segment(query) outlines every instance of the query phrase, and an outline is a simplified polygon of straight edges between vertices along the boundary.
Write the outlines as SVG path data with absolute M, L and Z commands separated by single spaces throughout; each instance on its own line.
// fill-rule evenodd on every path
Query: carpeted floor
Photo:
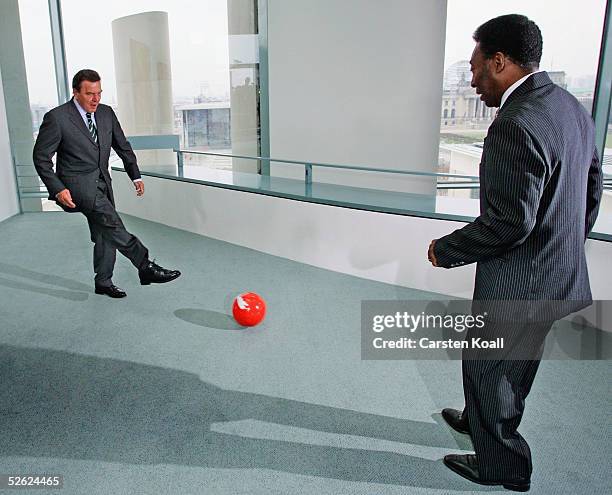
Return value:
M 459 361 L 362 361 L 360 350 L 360 302 L 369 299 L 444 299 L 444 296 L 372 282 L 315 268 L 127 216 L 126 227 L 140 237 L 161 265 L 182 270 L 183 276 L 172 284 L 142 287 L 131 264 L 119 256 L 113 281 L 128 292 L 128 297 L 119 301 L 93 294 L 92 251 L 85 219 L 79 215 L 44 213 L 19 215 L 0 224 L 0 474 L 20 473 L 63 474 L 64 490 L 37 490 L 33 493 L 98 494 L 412 494 L 496 492 L 500 490 L 473 485 L 447 470 L 440 461 L 445 453 L 471 450 L 469 440 L 450 431 L 438 414 L 442 407 L 463 405 Z M 520 430 L 532 446 L 534 461 L 532 494 L 611 494 L 610 459 L 612 455 L 610 361 L 544 361 L 534 386 Z M 246 289 L 265 296 L 269 312 L 262 326 L 241 330 L 229 316 L 232 298 Z

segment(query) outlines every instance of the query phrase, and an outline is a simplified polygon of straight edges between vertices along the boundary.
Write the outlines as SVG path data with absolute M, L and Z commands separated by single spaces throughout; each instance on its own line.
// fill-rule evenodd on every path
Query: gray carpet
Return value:
M 311 267 L 127 216 L 125 225 L 142 239 L 161 265 L 182 270 L 184 276 L 171 284 L 142 287 L 131 264 L 119 256 L 113 281 L 128 292 L 127 299 L 115 300 L 93 294 L 92 253 L 84 217 L 59 213 L 18 215 L 0 224 L 0 473 L 51 473 L 64 475 L 64 490 L 47 492 L 71 494 L 259 494 L 374 494 L 503 492 L 471 484 L 446 469 L 441 462 L 444 453 L 470 451 L 469 440 L 448 430 L 437 414 L 442 407 L 462 405 L 460 366 L 458 361 L 362 361 L 360 357 L 360 302 L 365 299 L 441 299 L 445 296 L 376 283 Z M 610 361 L 544 361 L 529 400 L 521 431 L 532 447 L 534 458 L 532 494 L 611 493 Z M 229 316 L 232 298 L 246 289 L 265 296 L 269 312 L 263 324 L 250 330 L 240 329 Z

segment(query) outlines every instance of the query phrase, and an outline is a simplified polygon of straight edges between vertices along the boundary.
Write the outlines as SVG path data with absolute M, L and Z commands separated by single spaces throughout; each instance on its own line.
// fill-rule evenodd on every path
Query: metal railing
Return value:
M 272 163 L 304 167 L 304 182 L 307 187 L 311 187 L 314 179 L 314 168 L 331 169 L 365 172 L 393 174 L 401 176 L 430 177 L 452 179 L 448 180 L 437 181 L 436 186 L 437 190 L 460 189 L 470 190 L 480 188 L 479 177 L 474 175 L 439 172 L 431 172 L 378 168 L 360 165 L 345 165 L 329 163 L 283 159 L 269 157 L 241 155 L 186 149 L 181 149 L 179 135 L 134 136 L 127 137 L 134 150 L 170 150 L 176 153 L 177 159 L 177 171 L 179 177 L 184 177 L 185 155 L 197 155 L 235 159 L 253 160 L 258 162 L 258 174 L 263 169 L 269 171 Z M 41 182 L 40 187 L 26 188 L 21 191 L 21 197 L 46 197 L 46 190 Z M 612 190 L 612 175 L 604 174 L 604 190 Z
M 130 142 L 135 150 L 167 149 L 171 150 L 177 154 L 177 169 L 179 177 L 184 177 L 184 155 L 188 154 L 228 158 L 254 160 L 259 162 L 274 163 L 300 166 L 304 166 L 304 181 L 306 185 L 313 185 L 313 168 L 321 168 L 358 171 L 377 173 L 387 173 L 406 176 L 439 177 L 464 180 L 437 181 L 436 187 L 440 190 L 451 189 L 476 189 L 480 187 L 478 176 L 441 172 L 431 172 L 377 168 L 359 165 L 346 165 L 306 161 L 283 159 L 268 157 L 228 154 L 176 148 L 174 146 L 178 142 L 168 136 L 138 136 L 129 138 Z M 21 197 L 46 197 L 46 190 L 41 182 L 39 187 L 21 191 Z M 604 179 L 604 190 L 612 190 L 612 176 L 605 174 Z M 261 170 L 260 164 L 257 170 Z
M 304 167 L 304 179 L 306 184 L 312 184 L 313 178 L 313 167 L 381 173 L 388 173 L 402 175 L 434 177 L 447 177 L 457 179 L 468 179 L 468 182 L 463 181 L 464 184 L 478 184 L 480 180 L 478 176 L 440 172 L 428 172 L 369 167 L 360 165 L 346 165 L 306 161 L 291 160 L 266 157 L 239 155 L 208 152 L 194 150 L 178 149 L 180 150 L 173 150 L 177 152 L 177 162 L 180 174 L 184 166 L 184 161 L 183 154 L 190 154 L 231 158 L 256 160 L 260 162 L 274 163 L 294 165 L 299 165 Z

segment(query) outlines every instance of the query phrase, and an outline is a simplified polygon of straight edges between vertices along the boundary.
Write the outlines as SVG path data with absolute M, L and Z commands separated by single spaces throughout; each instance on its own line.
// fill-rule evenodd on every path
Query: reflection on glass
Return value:
M 247 156 L 260 156 L 261 149 L 260 138 L 259 91 L 259 30 L 257 0 L 228 0 L 230 95 L 232 112 L 231 135 L 233 154 Z M 260 167 L 258 162 L 250 160 L 234 159 L 233 164 L 234 171 L 257 173 Z

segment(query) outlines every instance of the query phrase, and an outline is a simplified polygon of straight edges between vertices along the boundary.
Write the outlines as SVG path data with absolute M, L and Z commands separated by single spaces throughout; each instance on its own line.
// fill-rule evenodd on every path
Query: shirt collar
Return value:
M 515 90 L 524 82 L 531 76 L 539 72 L 545 72 L 542 70 L 537 70 L 526 75 L 518 80 L 514 83 L 504 92 L 502 96 L 501 101 L 499 108 L 502 108 L 505 102 L 514 90 Z
M 78 110 L 82 117 L 85 117 L 87 112 L 83 109 L 76 99 L 77 98 L 73 98 L 73 102 Z

